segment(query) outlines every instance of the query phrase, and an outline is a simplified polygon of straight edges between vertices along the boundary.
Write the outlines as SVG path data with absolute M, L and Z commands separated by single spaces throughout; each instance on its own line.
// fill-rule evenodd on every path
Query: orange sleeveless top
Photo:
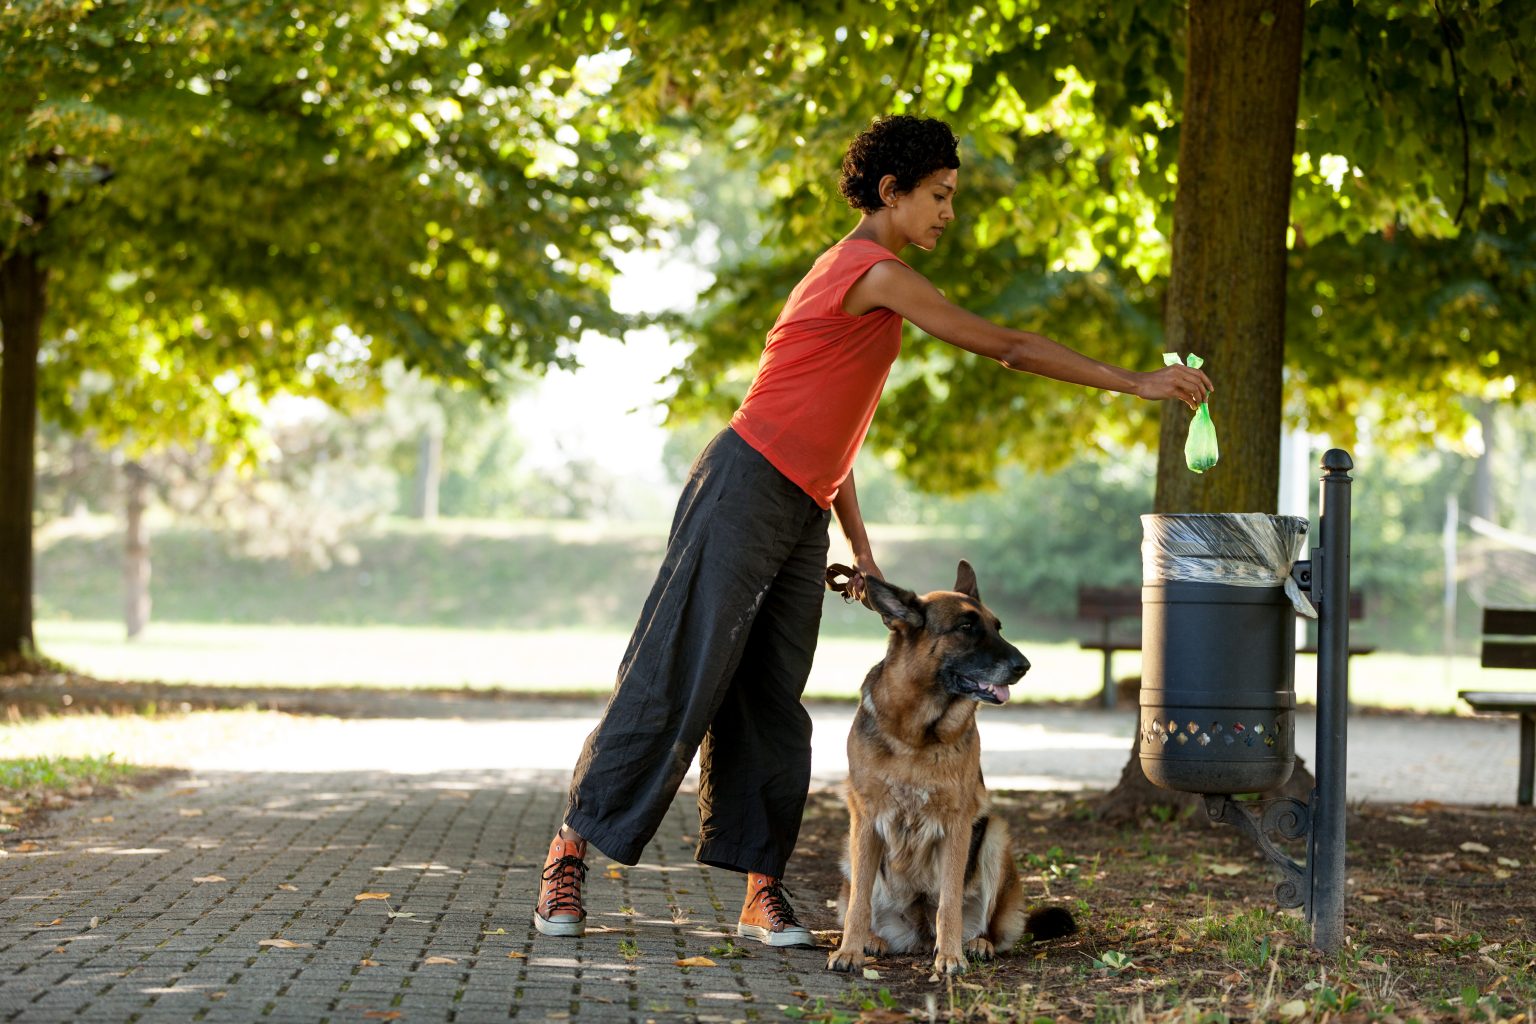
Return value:
M 842 309 L 847 290 L 876 263 L 897 258 L 889 249 L 867 240 L 844 240 L 825 252 L 791 293 L 768 337 L 755 379 L 730 424 L 736 433 L 824 508 L 828 508 L 848 474 L 869 427 L 891 367 L 901 348 L 902 317 L 887 309 L 877 309 L 860 316 L 851 316 Z

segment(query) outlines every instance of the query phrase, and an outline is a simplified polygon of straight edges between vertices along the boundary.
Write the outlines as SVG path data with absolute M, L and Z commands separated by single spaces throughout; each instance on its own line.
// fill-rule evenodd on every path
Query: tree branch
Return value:
M 1441 9 L 1439 0 L 1435 0 L 1434 6 L 1450 61 L 1456 92 L 1456 105 L 1462 132 L 1462 198 L 1452 223 L 1459 226 L 1468 203 L 1470 187 L 1470 145 L 1469 128 L 1462 93 L 1462 87 L 1452 30 L 1452 26 Z

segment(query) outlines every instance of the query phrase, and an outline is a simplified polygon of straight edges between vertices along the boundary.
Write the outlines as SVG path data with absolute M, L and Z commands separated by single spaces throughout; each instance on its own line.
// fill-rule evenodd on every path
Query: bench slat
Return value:
M 1078 617 L 1088 619 L 1111 619 L 1125 617 L 1138 617 L 1142 616 L 1141 593 L 1139 588 L 1084 587 L 1078 589 Z
M 1536 712 L 1536 692 L 1498 691 L 1459 691 L 1459 697 L 1474 708 L 1480 710 L 1486 709 L 1510 712 L 1515 711 Z
M 1483 625 L 1482 630 L 1483 634 L 1516 636 L 1536 636 L 1536 609 L 1485 608 L 1483 612 Z
M 1480 665 L 1485 668 L 1536 669 L 1536 642 L 1505 641 L 1484 639 L 1482 646 Z

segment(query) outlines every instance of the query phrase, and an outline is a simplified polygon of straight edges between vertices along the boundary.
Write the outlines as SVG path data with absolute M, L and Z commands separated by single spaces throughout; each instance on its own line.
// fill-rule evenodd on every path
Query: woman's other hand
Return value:
M 1138 397 L 1148 400 L 1174 399 L 1182 402 L 1192 410 L 1197 410 L 1214 389 L 1211 381 L 1203 371 L 1181 365 L 1170 365 L 1157 370 L 1142 373 L 1139 387 L 1136 392 Z

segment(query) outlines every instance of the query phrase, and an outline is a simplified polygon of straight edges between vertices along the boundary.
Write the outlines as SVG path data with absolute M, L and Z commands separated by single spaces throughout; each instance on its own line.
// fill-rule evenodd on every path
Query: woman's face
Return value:
M 912 191 L 902 194 L 889 192 L 893 222 L 907 242 L 929 251 L 933 250 L 945 229 L 955 218 L 953 199 L 958 183 L 957 169 L 941 169 L 923 178 Z

